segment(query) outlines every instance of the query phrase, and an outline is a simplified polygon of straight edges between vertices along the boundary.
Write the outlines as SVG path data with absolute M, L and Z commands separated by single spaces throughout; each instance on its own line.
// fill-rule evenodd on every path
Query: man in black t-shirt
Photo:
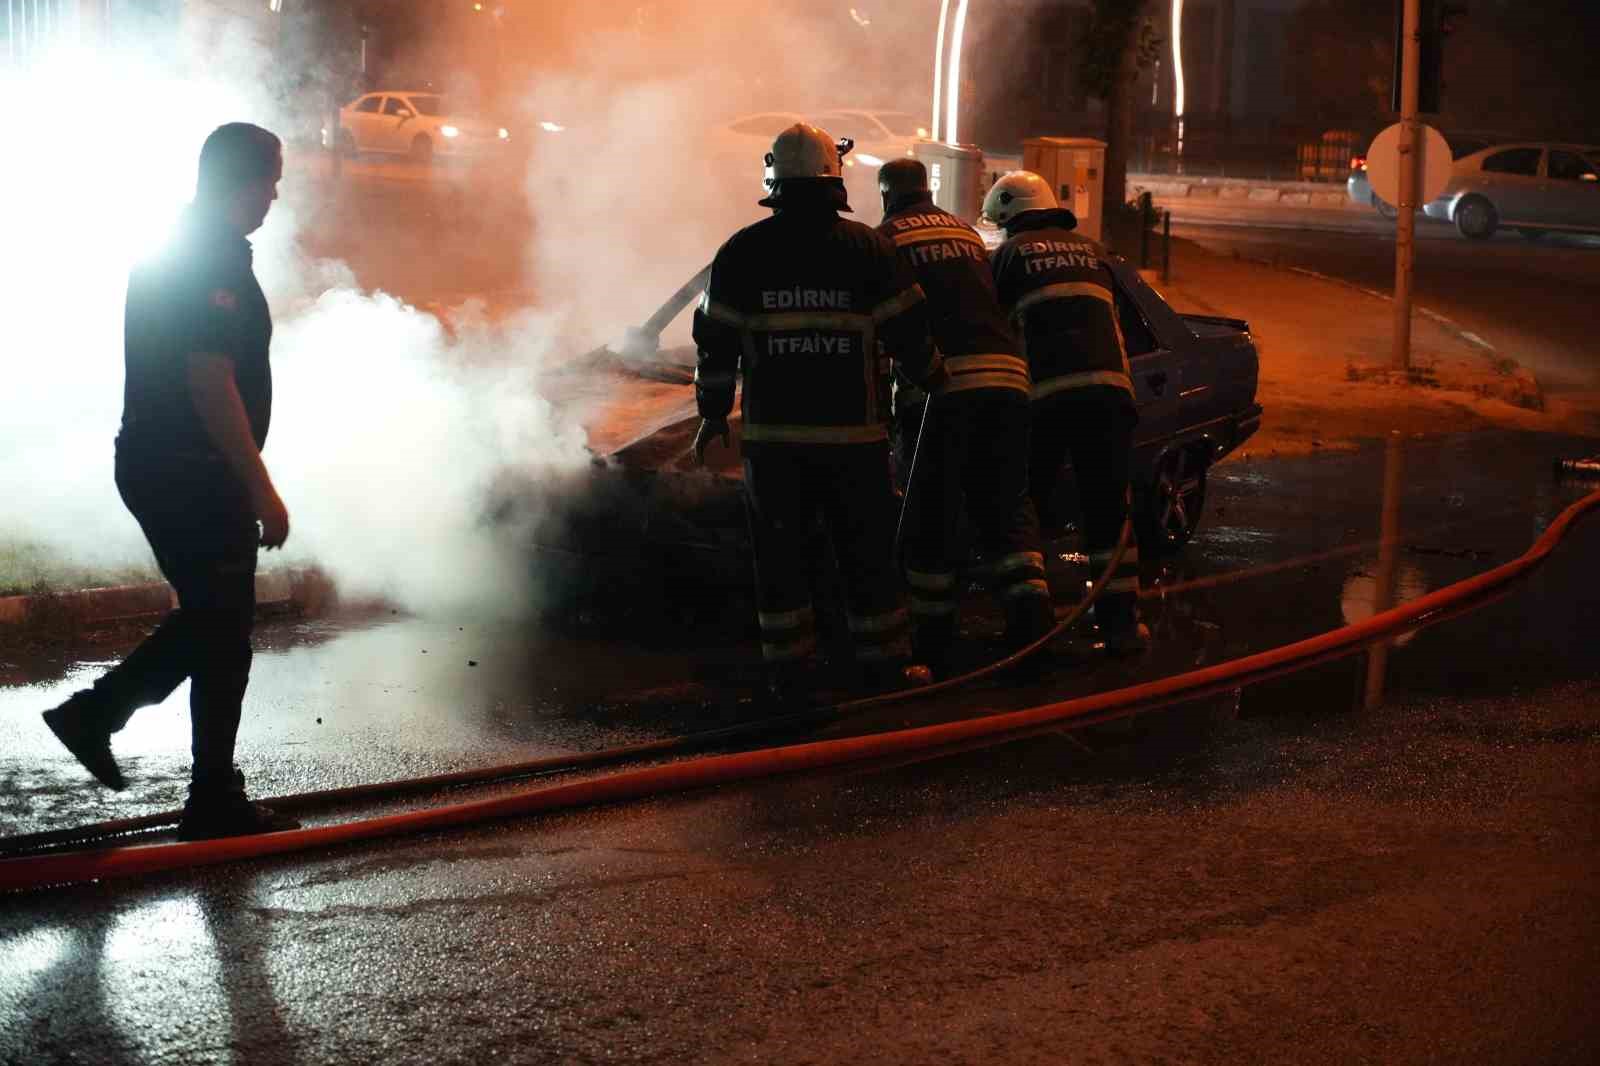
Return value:
M 162 702 L 186 679 L 190 680 L 193 772 L 179 836 L 197 839 L 292 828 L 296 823 L 248 801 L 232 756 L 250 667 L 257 549 L 281 547 L 289 532 L 288 514 L 261 459 L 271 417 L 270 313 L 253 271 L 248 235 L 260 226 L 276 197 L 283 166 L 279 138 L 256 126 L 236 122 L 215 129 L 201 150 L 196 197 L 165 251 L 132 271 L 126 301 L 124 416 L 116 444 L 116 484 L 177 595 L 178 607 L 124 662 L 44 716 L 47 725 L 95 777 L 114 790 L 126 787 L 108 742 L 138 708 Z

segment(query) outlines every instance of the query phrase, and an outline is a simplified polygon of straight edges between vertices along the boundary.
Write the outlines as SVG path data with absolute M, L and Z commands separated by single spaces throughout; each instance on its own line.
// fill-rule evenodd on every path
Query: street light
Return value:
M 969 0 L 960 0 L 950 37 L 950 54 L 947 78 L 945 70 L 945 46 L 950 0 L 942 0 L 936 42 L 932 126 L 931 139 L 948 143 L 958 143 L 961 53 Z M 941 131 L 941 109 L 945 113 Z
M 1172 0 L 1171 29 L 1173 67 L 1175 84 L 1174 101 L 1174 108 L 1177 131 L 1177 150 L 1180 157 L 1183 151 L 1184 133 L 1184 118 L 1186 111 L 1186 88 L 1181 45 L 1181 25 L 1184 0 Z

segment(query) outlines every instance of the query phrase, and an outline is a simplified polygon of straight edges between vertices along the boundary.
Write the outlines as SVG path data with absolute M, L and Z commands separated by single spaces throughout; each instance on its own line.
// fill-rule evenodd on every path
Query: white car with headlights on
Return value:
M 510 130 L 485 120 L 451 110 L 449 97 L 432 91 L 378 91 L 367 93 L 340 109 L 339 149 L 347 153 L 368 152 L 405 155 L 424 163 L 436 156 L 458 156 L 497 150 L 509 143 Z M 333 147 L 327 129 L 323 130 L 324 147 Z

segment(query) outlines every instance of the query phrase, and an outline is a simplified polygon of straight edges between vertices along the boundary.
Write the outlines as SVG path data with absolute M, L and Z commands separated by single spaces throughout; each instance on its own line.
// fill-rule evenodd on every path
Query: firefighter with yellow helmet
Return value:
M 1022 341 L 1032 376 L 1030 492 L 1044 529 L 1059 529 L 1063 522 L 1055 500 L 1061 469 L 1070 459 L 1076 483 L 1084 536 L 1094 578 L 1105 573 L 1128 518 L 1132 439 L 1137 417 L 1127 355 L 1117 316 L 1114 284 L 1106 264 L 1107 250 L 1076 232 L 1075 214 L 1060 205 L 1048 182 L 1034 172 L 1018 171 L 1002 175 L 985 195 L 983 215 L 1004 228 L 1007 238 L 991 259 L 998 294 Z M 1109 652 L 1128 655 L 1147 648 L 1150 634 L 1138 619 L 1138 554 L 1132 543 L 1095 606 L 1095 615 Z
M 842 155 L 850 148 L 816 127 L 798 123 L 779 134 L 766 157 L 769 217 L 737 232 L 718 250 L 692 328 L 698 351 L 696 398 L 702 424 L 694 446 L 699 460 L 716 437 L 726 444 L 737 383 L 743 379 L 741 450 L 755 559 L 758 614 L 764 660 L 775 688 L 791 690 L 816 648 L 815 614 L 801 561 L 806 534 L 819 517 L 831 538 L 841 573 L 855 658 L 871 681 L 897 677 L 908 655 L 908 622 L 892 561 L 895 509 L 888 471 L 891 370 L 936 393 L 942 386 L 943 370 L 930 338 L 923 292 L 896 256 L 894 245 L 867 226 L 841 216 L 850 209 L 842 175 Z

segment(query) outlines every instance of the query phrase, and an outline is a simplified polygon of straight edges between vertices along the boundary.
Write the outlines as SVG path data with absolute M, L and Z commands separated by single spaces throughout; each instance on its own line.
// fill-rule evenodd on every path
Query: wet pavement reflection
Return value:
M 1145 613 L 1157 641 L 1150 655 L 1133 661 L 1105 661 L 1085 635 L 1060 645 L 1043 677 L 984 683 L 930 705 L 912 703 L 834 726 L 832 733 L 893 728 L 1072 697 L 1232 659 L 1348 624 L 1519 555 L 1586 484 L 1551 479 L 1550 456 L 1581 451 L 1581 441 L 1485 435 L 1409 442 L 1398 436 L 1357 452 L 1290 459 L 1243 459 L 1211 471 L 1207 517 L 1196 540 L 1181 555 L 1147 571 Z M 547 627 L 426 620 L 381 614 L 269 624 L 261 631 L 241 744 L 241 763 L 258 793 L 278 794 L 490 765 L 727 725 L 763 713 L 735 681 L 755 676 L 746 634 L 728 627 L 584 636 Z M 1406 634 L 1351 657 L 1218 700 L 1243 715 L 1373 708 L 1388 695 L 1496 694 L 1527 682 L 1587 678 L 1594 665 L 1568 609 L 1545 609 L 1592 569 L 1576 543 L 1504 602 L 1431 631 Z M 109 816 L 145 814 L 177 803 L 186 775 L 186 690 L 136 716 L 115 745 L 136 784 L 120 797 L 89 789 L 35 717 L 122 652 L 116 643 L 94 647 L 86 661 L 16 649 L 0 652 L 0 784 L 0 834 L 30 832 Z M 998 654 L 996 618 L 979 595 L 966 616 L 972 667 Z M 1058 598 L 1084 581 L 1081 557 L 1064 541 L 1051 567 Z
M 1600 523 L 1585 523 L 1527 583 L 1481 610 L 1332 663 L 1111 726 L 651 801 L 181 874 L 7 899 L 0 915 L 0 1019 L 0 1061 L 262 1061 L 860 1061 L 863 1047 L 903 1061 L 1060 1061 L 1062 1048 L 1109 1048 L 1100 1061 L 1409 1061 L 1582 1062 L 1588 980 L 1599 963 L 1593 809 L 1600 795 L 1597 665 Z M 1356 452 L 1291 459 L 1238 459 L 1211 472 L 1206 520 L 1193 544 L 1149 575 L 1155 649 L 1140 661 L 1106 662 L 1083 639 L 1060 648 L 1044 675 L 881 713 L 831 730 L 894 728 L 1069 697 L 1216 663 L 1341 626 L 1514 558 L 1589 484 L 1553 480 L 1551 458 L 1594 451 L 1569 438 L 1490 435 L 1380 442 Z M 262 632 L 241 744 L 242 764 L 261 793 L 287 792 L 504 762 L 704 728 L 755 713 L 730 687 L 744 634 L 721 629 L 651 639 L 383 615 L 277 622 Z M 123 795 L 91 791 L 36 718 L 96 667 L 67 655 L 0 650 L 0 834 L 173 807 L 183 792 L 184 693 L 139 715 L 118 741 L 136 783 Z M 1085 576 L 1064 542 L 1051 578 L 1064 589 Z M 114 639 L 84 649 L 97 662 L 120 653 Z M 979 609 L 970 624 L 981 641 L 995 621 Z

